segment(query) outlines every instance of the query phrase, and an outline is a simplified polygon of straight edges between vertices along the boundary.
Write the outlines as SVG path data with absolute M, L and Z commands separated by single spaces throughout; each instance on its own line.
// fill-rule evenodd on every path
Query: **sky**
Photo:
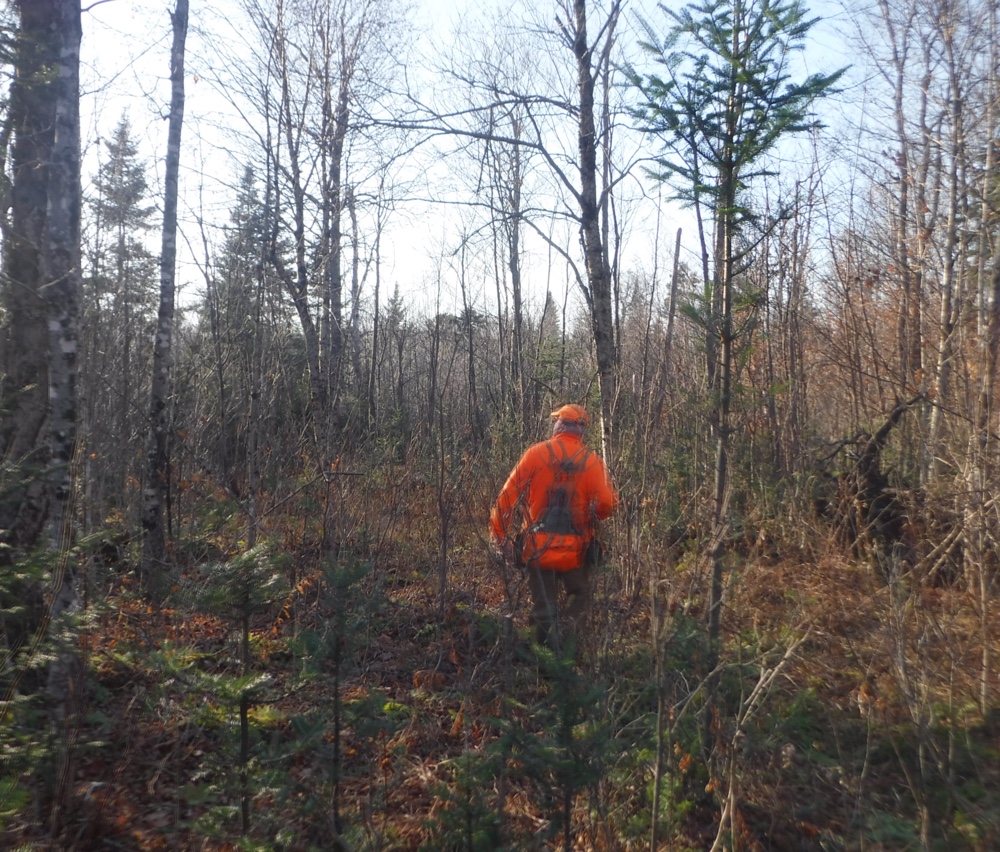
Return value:
M 170 15 L 175 0 L 109 0 L 88 5 L 84 2 L 83 79 L 84 93 L 82 108 L 85 194 L 90 177 L 96 173 L 100 137 L 109 135 L 123 113 L 127 113 L 148 169 L 148 181 L 154 198 L 160 194 L 169 102 L 169 51 L 172 37 Z M 203 278 L 197 262 L 202 257 L 200 219 L 210 224 L 227 222 L 234 195 L 231 190 L 243 167 L 227 150 L 226 127 L 240 127 L 241 121 L 207 80 L 214 57 L 206 54 L 202 31 L 225 32 L 233 15 L 229 0 L 190 0 L 191 17 L 186 64 L 186 94 L 178 275 L 182 301 L 197 299 Z M 383 245 L 383 292 L 387 298 L 396 282 L 423 301 L 434 299 L 443 250 L 456 247 L 459 226 L 452 211 L 438 204 L 412 205 L 392 218 Z M 647 194 L 644 212 L 636 213 L 645 226 L 636 228 L 628 244 L 630 254 L 622 265 L 644 270 L 669 270 L 676 228 L 685 228 L 684 260 L 694 263 L 693 225 L 690 213 L 665 200 L 649 182 L 640 189 Z M 421 39 L 447 44 L 454 24 L 464 15 L 478 16 L 490 5 L 511 6 L 498 0 L 414 0 L 410 20 Z M 825 66 L 806 70 L 828 70 L 843 65 L 838 7 L 827 1 L 813 12 L 824 16 L 804 61 Z M 550 251 L 528 234 L 525 238 L 528 272 L 538 303 L 549 285 L 560 295 L 568 277 L 564 268 L 550 269 Z M 633 0 L 626 13 L 639 9 L 651 20 L 659 19 L 651 0 Z M 445 262 L 444 270 L 454 299 L 454 262 Z M 537 0 L 528 8 L 541 9 Z M 639 191 L 638 180 L 630 189 Z
M 166 116 L 169 104 L 169 54 L 172 37 L 170 13 L 176 0 L 106 0 L 89 5 L 83 0 L 82 113 L 85 194 L 89 179 L 97 172 L 101 138 L 109 136 L 123 114 L 127 115 L 148 167 L 147 179 L 154 198 L 160 195 L 167 128 Z M 227 0 L 190 0 L 190 21 L 186 58 L 185 117 L 182 160 L 178 281 L 182 299 L 198 297 L 202 275 L 195 258 L 201 258 L 199 220 L 225 223 L 233 204 L 235 184 L 244 167 L 229 151 L 224 127 L 242 128 L 242 121 L 204 78 L 213 57 L 206 55 L 202 32 L 226 32 L 236 4 Z M 432 256 L 438 243 L 448 240 L 446 217 L 415 210 L 408 214 L 418 225 L 410 227 L 402 214 L 390 226 L 390 238 L 383 242 L 385 278 L 404 277 L 408 286 L 437 277 L 437 263 Z M 429 39 L 440 38 L 464 12 L 467 0 L 415 0 L 410 18 L 415 31 Z

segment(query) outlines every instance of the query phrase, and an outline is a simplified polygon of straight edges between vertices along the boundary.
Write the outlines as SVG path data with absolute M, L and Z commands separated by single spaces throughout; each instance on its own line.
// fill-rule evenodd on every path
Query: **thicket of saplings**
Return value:
M 615 472 L 624 497 L 620 512 L 603 530 L 612 558 L 599 577 L 591 631 L 571 658 L 554 655 L 528 642 L 524 583 L 515 568 L 496 562 L 485 540 L 485 520 L 497 489 L 521 447 L 517 429 L 498 421 L 492 440 L 465 446 L 430 429 L 403 448 L 384 438 L 343 448 L 334 470 L 314 458 L 296 474 L 262 484 L 254 508 L 207 476 L 174 483 L 173 566 L 163 598 L 152 600 L 139 580 L 136 531 L 117 520 L 56 557 L 80 563 L 86 608 L 45 643 L 7 650 L 1 821 L 9 843 L 51 842 L 81 849 L 105 838 L 109 848 L 342 848 L 346 849 L 655 848 L 935 848 L 941 842 L 985 850 L 997 839 L 999 726 L 990 697 L 990 576 L 971 576 L 951 523 L 930 530 L 928 502 L 945 498 L 885 486 L 895 522 L 874 525 L 857 516 L 858 492 L 844 508 L 833 489 L 857 479 L 852 455 L 843 453 L 840 475 L 762 480 L 759 463 L 745 452 L 734 455 L 722 646 L 714 656 L 706 634 L 708 492 L 711 453 L 663 436 L 621 452 Z M 45 602 L 24 591 L 41 587 L 59 566 L 41 555 L 3 574 L 3 619 L 8 627 Z M 78 649 L 74 704 L 55 719 L 39 703 L 50 661 L 66 649 Z M 910 445 L 904 423 L 877 448 L 886 467 Z

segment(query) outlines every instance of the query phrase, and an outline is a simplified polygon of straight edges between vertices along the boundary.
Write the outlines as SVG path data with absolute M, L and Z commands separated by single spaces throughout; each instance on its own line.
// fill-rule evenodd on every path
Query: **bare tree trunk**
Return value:
M 381 277 L 381 238 L 384 225 L 383 204 L 385 183 L 384 175 L 379 190 L 378 216 L 376 228 L 373 258 L 375 276 L 374 282 L 371 356 L 367 388 L 368 420 L 369 430 L 377 432 L 379 421 L 377 407 L 379 384 L 378 378 L 381 362 L 382 335 L 380 305 Z
M 638 387 L 634 389 L 634 405 L 636 417 L 636 443 L 640 450 L 643 471 L 645 476 L 649 454 L 649 437 L 653 415 L 655 414 L 656 379 L 662 366 L 653 375 L 652 350 L 652 339 L 659 281 L 659 257 L 660 231 L 662 220 L 662 209 L 658 199 L 653 240 L 653 267 L 648 283 L 648 298 L 644 304 L 643 333 L 641 345 L 640 374 Z M 620 359 L 623 345 L 622 331 L 619 327 L 618 334 Z
M 713 498 L 712 530 L 708 554 L 711 565 L 711 574 L 708 605 L 708 643 L 709 701 L 714 703 L 715 672 L 721 649 L 721 619 L 726 542 L 729 526 L 729 495 L 730 411 L 732 396 L 732 364 L 733 336 L 732 331 L 733 237 L 731 216 L 716 215 L 717 239 L 716 275 L 712 292 L 718 291 L 719 308 L 708 331 L 708 335 L 717 335 L 719 362 L 716 373 L 717 385 L 712 388 L 715 401 L 711 424 L 716 447 Z M 735 169 L 719 176 L 723 186 L 719 203 L 721 212 L 733 210 L 735 205 Z M 714 738 L 709 728 L 711 714 L 706 714 L 705 743 L 714 743 Z
M 175 275 L 178 187 L 181 135 L 184 113 L 184 70 L 185 46 L 188 22 L 188 0 L 179 0 L 172 15 L 173 41 L 171 55 L 171 101 L 165 171 L 164 215 L 160 269 L 160 299 L 153 357 L 153 368 L 150 401 L 150 429 L 147 454 L 146 478 L 143 495 L 141 577 L 148 591 L 161 592 L 161 576 L 166 564 L 165 504 L 169 494 L 169 435 L 172 364 L 172 347 L 175 301 Z
M 905 388 L 907 380 L 919 370 L 922 347 L 920 337 L 921 313 L 921 294 L 913 279 L 908 230 L 908 222 L 910 215 L 909 195 L 911 180 L 910 153 L 905 124 L 904 92 L 905 74 L 908 59 L 907 24 L 900 33 L 887 0 L 880 0 L 879 7 L 882 13 L 882 20 L 891 46 L 892 56 L 896 130 L 899 149 L 896 158 L 898 173 L 898 188 L 894 244 L 894 255 L 901 280 L 902 302 L 897 319 L 897 329 L 900 363 L 900 384 Z
M 529 411 L 529 398 L 525 368 L 524 345 L 524 311 L 522 285 L 520 232 L 521 220 L 521 182 L 523 178 L 520 146 L 514 145 L 511 152 L 512 161 L 511 166 L 512 179 L 506 201 L 505 220 L 509 271 L 511 276 L 511 286 L 513 317 L 511 352 L 511 378 L 518 396 L 518 409 L 521 419 L 522 437 L 526 439 L 532 427 Z M 519 123 L 513 119 L 513 133 L 517 139 L 520 132 Z
M 49 345 L 41 251 L 49 199 L 49 162 L 54 142 L 56 91 L 46 81 L 47 69 L 59 66 L 61 46 L 49 33 L 50 21 L 62 19 L 64 2 L 18 2 L 20 25 L 16 62 L 18 71 L 11 89 L 10 108 L 14 139 L 11 154 L 10 220 L 5 222 L 3 250 L 3 304 L 5 317 L 0 365 L 2 384 L 0 391 L 0 451 L 5 462 L 14 466 L 16 483 L 0 500 L 0 528 L 5 543 L 17 554 L 34 548 L 41 537 L 48 511 L 47 492 L 41 472 L 47 467 L 49 450 L 44 435 L 48 406 L 48 373 Z
M 472 438 L 477 445 L 485 435 L 485 423 L 480 407 L 477 387 L 475 334 L 476 316 L 474 307 L 469 298 L 466 276 L 466 251 L 467 241 L 463 239 L 461 251 L 461 264 L 459 274 L 459 280 L 462 303 L 467 362 L 468 400 L 467 398 L 469 430 Z
M 992 580 L 987 552 L 992 545 L 993 536 L 988 527 L 992 514 L 989 496 L 992 492 L 996 467 L 994 431 L 988 426 L 996 408 L 995 391 L 998 357 L 1000 350 L 1000 255 L 995 255 L 988 288 L 981 295 L 987 306 L 986 327 L 981 346 L 984 368 L 976 414 L 977 418 L 975 465 L 970 491 L 975 505 L 969 511 L 966 525 L 973 540 L 969 549 L 974 563 L 967 565 L 977 580 L 980 615 L 981 655 L 979 700 L 981 712 L 985 715 L 990 707 L 991 677 L 991 628 L 990 605 Z M 988 155 L 987 161 L 992 160 L 992 155 Z
M 80 7 L 71 0 L 22 0 L 16 5 L 20 20 L 16 56 L 16 74 L 9 105 L 14 136 L 11 168 L 10 221 L 4 223 L 3 264 L 3 303 L 5 320 L 0 348 L 0 413 L 0 452 L 13 469 L 14 483 L 0 504 L 0 526 L 4 541 L 16 555 L 38 546 L 48 523 L 48 547 L 59 556 L 46 621 L 76 607 L 78 600 L 74 563 L 66 557 L 72 537 L 72 474 L 76 437 L 77 336 L 80 280 L 80 216 L 79 61 L 81 34 Z
M 959 333 L 961 313 L 965 300 L 965 282 L 964 265 L 960 259 L 966 256 L 965 239 L 959 235 L 959 228 L 966 228 L 959 221 L 967 219 L 964 200 L 967 193 L 964 177 L 965 141 L 963 103 L 967 94 L 962 87 L 962 72 L 958 64 L 954 39 L 955 20 L 943 21 L 942 31 L 949 84 L 949 114 L 950 132 L 946 154 L 951 163 L 945 178 L 948 203 L 940 301 L 940 340 L 936 373 L 940 405 L 934 406 L 930 413 L 928 444 L 929 448 L 929 474 L 933 476 L 941 471 L 941 445 L 944 435 L 943 410 L 949 403 L 953 362 L 958 344 L 956 339 Z M 951 17 L 955 11 L 949 8 L 941 14 Z
M 580 207 L 580 221 L 589 290 L 588 294 L 600 386 L 602 425 L 602 447 L 605 458 L 611 458 L 613 428 L 613 413 L 616 396 L 616 353 L 614 335 L 611 274 L 608 266 L 605 242 L 607 234 L 602 234 L 600 213 L 602 201 L 598 201 L 597 132 L 595 120 L 595 83 L 592 59 L 594 46 L 588 42 L 586 0 L 573 0 L 574 26 L 570 34 L 572 50 L 577 62 L 577 82 L 579 101 L 579 168 L 581 184 L 578 199 Z M 616 1 L 612 6 L 604 32 L 606 46 L 611 44 L 620 6 Z
M 322 150 L 328 164 L 328 174 L 324 184 L 324 212 L 329 225 L 325 300 L 328 300 L 330 313 L 330 335 L 324 356 L 328 402 L 332 402 L 337 392 L 344 346 L 342 243 L 343 238 L 341 217 L 344 208 L 348 203 L 344 189 L 344 147 L 350 121 L 350 106 L 351 84 L 356 67 L 358 46 L 366 27 L 362 20 L 349 43 L 342 20 L 338 35 L 340 56 L 336 57 L 340 76 L 335 99 L 328 83 L 334 79 L 332 74 L 325 74 L 323 98 L 323 139 L 328 141 Z M 325 29 L 321 37 L 325 63 L 333 59 L 333 34 L 329 27 L 331 22 L 324 22 Z
M 52 720 L 60 721 L 75 708 L 69 706 L 76 651 L 75 642 L 63 632 L 63 616 L 79 608 L 76 560 L 72 551 L 75 524 L 72 504 L 77 431 L 77 346 L 81 269 L 80 220 L 81 214 L 79 84 L 81 10 L 74 0 L 19 1 L 15 6 L 19 22 L 13 56 L 15 75 L 10 91 L 9 124 L 14 136 L 2 233 L 3 276 L 0 282 L 3 321 L 0 349 L 0 447 L 4 461 L 4 486 L 0 501 L 0 566 L 7 567 L 38 548 L 48 554 L 49 584 L 33 580 L 19 586 L 12 573 L 0 592 L 0 604 L 6 612 L 0 626 L 7 678 L 1 698 L 8 705 L 14 695 L 40 660 L 24 663 L 47 637 L 51 641 L 44 690 Z M 53 798 L 53 837 L 67 792 L 69 751 L 63 751 L 59 789 Z M 42 680 L 34 679 L 25 691 L 43 691 Z
M 264 375 L 264 341 L 265 259 L 266 247 L 261 246 L 262 253 L 257 268 L 255 295 L 252 311 L 253 340 L 249 376 L 250 400 L 247 412 L 247 492 L 246 501 L 248 520 L 247 547 L 251 549 L 256 546 L 259 521 L 257 498 L 260 492 L 262 443 L 261 409 Z
M 280 80 L 280 99 L 276 109 L 279 126 L 278 138 L 284 140 L 286 161 L 281 161 L 280 142 L 275 142 L 267 151 L 273 200 L 269 260 L 294 305 L 302 330 L 310 381 L 310 407 L 313 418 L 327 409 L 327 386 L 321 366 L 321 334 L 313 317 L 309 303 L 309 273 L 306 242 L 306 212 L 307 196 L 300 157 L 302 127 L 293 111 L 292 72 L 286 33 L 277 29 L 272 35 L 271 47 Z M 291 250 L 294 256 L 294 275 L 281 254 L 281 209 L 282 202 L 281 183 L 283 176 L 287 181 L 291 195 Z
M 79 6 L 71 0 L 59 0 L 53 13 L 58 16 L 61 39 L 54 117 L 55 130 L 49 165 L 49 190 L 41 257 L 41 273 L 49 331 L 48 360 L 49 438 L 51 456 L 49 478 L 49 544 L 53 552 L 61 554 L 60 574 L 52 598 L 50 617 L 56 618 L 78 606 L 75 562 L 68 557 L 73 521 L 70 503 L 73 491 L 72 469 L 74 461 L 77 422 L 76 417 L 77 339 L 81 264 L 80 231 L 81 208 L 79 86 L 79 64 L 82 29 Z
M 360 260 L 361 240 L 356 201 L 352 191 L 348 190 L 345 194 L 347 207 L 351 223 L 351 308 L 348 326 L 351 340 L 351 361 L 355 392 L 360 399 L 364 385 L 361 355 L 361 289 L 363 281 L 360 272 Z
M 669 385 L 673 356 L 673 340 L 677 301 L 681 241 L 682 237 L 682 229 L 678 228 L 676 235 L 674 253 L 674 260 L 670 286 L 667 322 L 657 385 L 655 411 L 652 423 L 653 429 L 659 429 L 666 393 L 666 389 Z
M 487 128 L 490 134 L 496 132 L 498 120 L 509 121 L 510 144 L 496 140 L 487 140 L 483 156 L 484 163 L 489 161 L 492 179 L 489 186 L 490 204 L 494 211 L 492 235 L 496 276 L 500 382 L 500 397 L 505 407 L 510 406 L 520 418 L 522 439 L 527 440 L 534 430 L 534 417 L 526 370 L 521 235 L 523 218 L 522 193 L 526 165 L 521 145 L 517 143 L 524 138 L 524 118 L 516 109 L 504 107 L 490 110 Z M 511 316 L 507 318 L 506 301 L 499 256 L 505 252 L 507 269 L 510 275 Z M 495 117 L 495 111 L 501 111 L 500 120 Z M 508 340 L 507 319 L 510 323 Z
M 787 318 L 785 324 L 785 340 L 787 380 L 790 388 L 787 422 L 789 431 L 788 438 L 783 444 L 789 459 L 789 469 L 795 471 L 800 469 L 807 428 L 808 398 L 808 384 L 805 353 L 803 319 L 808 313 L 806 296 L 807 290 L 808 266 L 806 261 L 811 243 L 812 212 L 804 225 L 804 229 L 795 224 L 793 231 L 791 270 L 788 294 Z M 814 209 L 816 186 L 813 179 L 810 184 L 807 207 L 810 211 Z
M 215 381 L 217 386 L 219 412 L 218 447 L 218 460 L 221 467 L 219 474 L 223 483 L 234 495 L 238 493 L 234 468 L 235 460 L 233 442 L 229 426 L 231 418 L 228 386 L 225 373 L 225 358 L 223 350 L 220 316 L 220 298 L 215 276 L 213 272 L 208 240 L 203 220 L 199 220 L 204 254 L 204 265 L 203 270 L 206 292 L 205 297 L 209 315 L 209 329 L 213 348 Z
M 976 412 L 973 461 L 969 487 L 974 505 L 967 511 L 966 527 L 970 532 L 968 569 L 976 576 L 980 621 L 981 654 L 979 694 L 980 710 L 985 717 L 991 704 L 992 655 L 990 606 L 992 578 L 987 552 L 994 539 L 994 530 L 990 529 L 992 515 L 989 496 L 993 492 L 996 463 L 996 438 L 990 425 L 995 419 L 997 366 L 1000 355 L 1000 254 L 990 233 L 996 228 L 996 215 L 990 198 L 997 179 L 997 153 L 996 136 L 1000 90 L 997 59 L 998 10 L 994 3 L 986 25 L 990 50 L 988 97 L 985 119 L 986 148 L 980 193 L 981 201 L 980 246 L 992 245 L 992 271 L 988 275 L 986 253 L 980 250 L 977 267 L 977 280 L 979 288 L 977 329 L 979 337 L 982 368 Z

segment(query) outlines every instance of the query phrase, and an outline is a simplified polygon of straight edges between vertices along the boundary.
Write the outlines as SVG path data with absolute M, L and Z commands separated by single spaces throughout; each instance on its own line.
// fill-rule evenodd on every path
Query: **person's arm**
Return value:
M 490 521 L 490 532 L 495 543 L 501 543 L 507 539 L 509 533 L 515 507 L 518 501 L 525 493 L 530 483 L 533 471 L 533 464 L 534 458 L 530 448 L 514 468 L 508 477 L 501 491 L 491 512 Z
M 490 533 L 495 544 L 499 544 L 506 538 L 517 497 L 516 491 L 513 486 L 514 472 L 512 472 L 502 489 L 491 512 L 490 519 Z

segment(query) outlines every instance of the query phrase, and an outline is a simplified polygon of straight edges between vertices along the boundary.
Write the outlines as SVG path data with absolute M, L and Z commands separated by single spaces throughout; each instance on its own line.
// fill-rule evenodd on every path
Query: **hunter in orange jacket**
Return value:
M 596 566 L 593 544 L 596 522 L 610 517 L 619 500 L 604 462 L 583 441 L 583 433 L 590 420 L 583 406 L 570 404 L 553 411 L 553 437 L 528 448 L 509 476 L 498 497 L 490 518 L 490 533 L 496 547 L 514 557 L 527 571 L 534 600 L 532 615 L 537 640 L 550 643 L 558 617 L 557 599 L 560 583 L 565 590 L 567 599 L 566 616 L 575 623 L 579 622 L 589 605 L 591 573 Z

